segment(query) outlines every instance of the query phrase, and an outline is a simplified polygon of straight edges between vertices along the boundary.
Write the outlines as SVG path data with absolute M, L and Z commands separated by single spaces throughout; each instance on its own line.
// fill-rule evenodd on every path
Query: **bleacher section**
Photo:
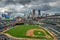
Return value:
M 14 20 L 0 20 L 0 32 L 7 28 L 13 27 L 15 22 Z

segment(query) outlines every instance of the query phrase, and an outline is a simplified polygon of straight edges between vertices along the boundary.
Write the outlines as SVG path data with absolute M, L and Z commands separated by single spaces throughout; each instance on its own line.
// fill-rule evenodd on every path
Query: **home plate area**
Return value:
M 31 29 L 26 32 L 26 36 L 38 37 L 49 38 L 50 38 L 50 36 L 46 34 L 46 32 L 42 29 Z

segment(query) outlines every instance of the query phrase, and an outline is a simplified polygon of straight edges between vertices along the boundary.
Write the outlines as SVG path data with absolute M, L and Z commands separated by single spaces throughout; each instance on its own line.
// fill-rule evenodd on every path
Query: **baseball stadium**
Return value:
M 44 17 L 42 17 L 40 18 L 40 17 L 34 17 L 35 16 L 35 9 L 33 9 L 33 13 L 31 17 L 25 18 L 25 17 L 20 17 L 20 16 L 15 17 L 15 18 L 11 19 L 11 14 L 12 12 L 5 11 L 5 13 L 7 13 L 7 14 L 5 14 L 4 13 L 0 15 L 4 18 L 5 18 L 0 20 L 0 38 L 1 38 L 1 40 L 13 40 L 14 39 L 14 40 L 57 40 L 57 37 L 54 34 L 55 34 L 53 31 L 51 31 L 51 28 L 49 30 L 50 24 L 48 25 L 48 28 L 47 25 L 44 25 L 48 23 L 45 23 L 43 20 L 41 21 L 41 19 L 43 19 Z M 39 12 L 40 12 L 40 9 Z M 42 21 L 43 21 L 43 22 Z M 53 27 L 54 27 L 54 26 Z M 53 29 L 52 30 L 53 30 Z M 5 37 L 6 36 L 6 37 Z

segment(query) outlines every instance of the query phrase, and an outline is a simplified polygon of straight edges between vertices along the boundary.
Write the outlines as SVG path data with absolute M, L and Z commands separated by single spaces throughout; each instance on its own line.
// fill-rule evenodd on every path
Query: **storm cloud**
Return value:
M 27 4 L 31 2 L 31 0 L 0 0 L 1 1 L 5 3 L 6 4 L 14 4 L 18 3 L 23 4 Z
M 24 13 L 22 14 L 26 13 L 30 13 L 28 12 L 34 9 L 43 11 L 47 13 L 56 12 L 60 12 L 60 0 L 0 0 L 0 8 L 5 8 L 10 10 L 14 12 L 15 13 Z

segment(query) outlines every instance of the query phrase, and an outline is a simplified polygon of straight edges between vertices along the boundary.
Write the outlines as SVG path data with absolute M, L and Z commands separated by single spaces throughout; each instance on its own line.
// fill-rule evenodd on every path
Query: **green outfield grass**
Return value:
M 48 40 L 50 39 L 50 40 L 54 38 L 48 32 L 42 28 L 39 25 L 19 25 L 14 27 L 14 28 L 12 28 L 4 33 L 7 33 L 15 37 L 18 37 L 18 38 L 40 38 L 40 39 L 47 39 Z M 26 36 L 26 33 L 28 30 L 30 30 L 30 29 L 41 29 L 41 30 L 36 30 L 34 32 L 35 37 L 34 36 Z M 47 36 L 49 36 L 49 38 L 44 37 L 47 35 Z M 41 30 L 43 30 L 42 32 Z M 44 32 L 43 31 L 44 31 Z M 38 33 L 39 32 L 39 33 Z

